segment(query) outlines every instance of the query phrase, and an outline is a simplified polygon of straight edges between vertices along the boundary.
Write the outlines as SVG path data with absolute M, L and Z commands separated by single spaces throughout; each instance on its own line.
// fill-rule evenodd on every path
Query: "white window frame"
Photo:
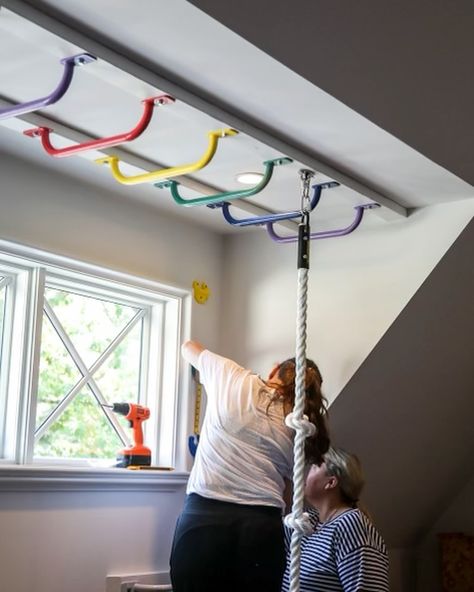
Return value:
M 154 465 L 186 471 L 188 461 L 186 453 L 186 439 L 188 404 L 182 401 L 188 399 L 189 379 L 184 365 L 179 363 L 179 347 L 183 340 L 189 337 L 191 302 L 190 291 L 128 274 L 81 262 L 28 247 L 0 240 L 0 264 L 3 275 L 9 278 L 5 317 L 4 353 L 11 352 L 10 357 L 3 358 L 4 363 L 0 383 L 4 396 L 8 393 L 5 417 L 4 446 L 0 446 L 0 470 L 12 465 L 43 467 L 44 461 L 33 458 L 36 403 L 45 285 L 93 296 L 102 295 L 108 298 L 113 291 L 113 301 L 142 306 L 148 311 L 148 319 L 143 325 L 142 346 L 148 350 L 149 356 L 142 356 L 141 377 L 139 401 L 151 408 L 151 418 L 144 423 L 145 441 L 152 451 Z M 68 467 L 94 470 L 86 461 L 71 459 L 46 463 L 51 470 Z M 148 359 L 157 361 L 148 365 Z
M 0 360 L 2 360 L 4 371 L 2 372 L 0 367 L 0 459 L 3 455 L 3 451 L 5 446 L 5 428 L 7 424 L 7 416 L 6 411 L 7 403 L 6 399 L 8 390 L 10 359 L 12 330 L 13 306 L 13 298 L 15 291 L 15 275 L 9 273 L 5 270 L 3 273 L 3 278 L 0 282 L 0 290 L 5 290 L 3 323 L 0 332 Z

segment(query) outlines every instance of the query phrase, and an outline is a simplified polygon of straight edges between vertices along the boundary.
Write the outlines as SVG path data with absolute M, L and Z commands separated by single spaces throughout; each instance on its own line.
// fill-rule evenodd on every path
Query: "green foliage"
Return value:
M 61 416 L 58 421 L 54 422 L 35 447 L 35 456 L 39 457 L 58 458 L 115 458 L 117 453 L 123 446 L 102 410 L 91 393 L 83 390 L 72 402 Z
M 36 426 L 39 427 L 43 421 L 57 406 L 82 376 L 72 360 L 69 354 L 45 314 L 43 318 L 42 337 L 38 390 L 36 421 Z

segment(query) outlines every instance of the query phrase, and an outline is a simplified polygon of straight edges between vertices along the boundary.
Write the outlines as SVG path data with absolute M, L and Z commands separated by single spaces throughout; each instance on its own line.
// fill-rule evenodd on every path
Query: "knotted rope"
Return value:
M 290 548 L 291 552 L 290 561 L 290 592 L 300 592 L 300 568 L 301 540 L 304 535 L 311 534 L 312 528 L 308 514 L 303 512 L 304 498 L 305 440 L 315 432 L 316 428 L 304 414 L 305 396 L 306 352 L 307 322 L 307 304 L 310 236 L 309 215 L 310 210 L 309 187 L 313 172 L 303 169 L 300 173 L 303 185 L 303 189 L 301 206 L 302 218 L 299 228 L 298 249 L 297 317 L 297 322 L 295 368 L 295 399 L 293 411 L 287 416 L 286 423 L 295 430 L 294 447 L 293 496 L 292 512 L 285 519 L 285 523 L 293 529 Z

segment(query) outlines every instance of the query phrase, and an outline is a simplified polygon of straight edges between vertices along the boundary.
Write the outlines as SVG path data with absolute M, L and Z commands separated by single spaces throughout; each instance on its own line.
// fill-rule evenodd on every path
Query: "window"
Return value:
M 144 424 L 145 442 L 152 450 L 154 463 L 164 466 L 175 466 L 178 387 L 180 383 L 177 353 L 182 340 L 183 306 L 187 293 L 140 279 L 51 256 L 24 248 L 20 254 L 0 251 L 0 410 L 3 421 L 0 425 L 0 458 L 5 462 L 102 466 L 113 466 L 118 451 L 131 442 L 131 431 L 126 420 L 104 406 L 119 402 L 134 402 L 150 407 L 151 417 Z

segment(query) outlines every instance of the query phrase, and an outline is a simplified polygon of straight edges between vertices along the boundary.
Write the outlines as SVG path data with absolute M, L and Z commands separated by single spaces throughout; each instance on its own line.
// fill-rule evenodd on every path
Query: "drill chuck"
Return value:
M 130 410 L 130 405 L 127 403 L 114 403 L 111 407 L 113 412 L 114 412 L 121 415 L 126 416 L 129 414 Z

